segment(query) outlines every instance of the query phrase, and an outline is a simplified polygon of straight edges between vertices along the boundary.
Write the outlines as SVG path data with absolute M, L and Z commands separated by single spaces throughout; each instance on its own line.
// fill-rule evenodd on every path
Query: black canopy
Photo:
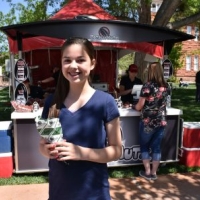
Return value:
M 194 36 L 178 31 L 162 27 L 155 26 L 124 21 L 114 20 L 74 19 L 72 20 L 51 20 L 19 24 L 2 27 L 0 27 L 0 30 L 4 32 L 10 39 L 18 41 L 18 49 L 22 51 L 22 39 L 27 38 L 39 36 L 44 36 L 61 39 L 66 39 L 74 36 L 88 38 L 91 42 L 114 43 L 135 43 L 146 42 L 154 44 L 164 42 L 166 48 L 171 48 L 174 44 L 174 43 L 183 41 L 194 38 Z

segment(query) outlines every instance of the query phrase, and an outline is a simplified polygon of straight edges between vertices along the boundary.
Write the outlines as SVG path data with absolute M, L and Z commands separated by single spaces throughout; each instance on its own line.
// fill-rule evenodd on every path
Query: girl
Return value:
M 167 97 L 170 93 L 170 88 L 168 84 L 164 79 L 162 66 L 158 61 L 157 63 L 153 63 L 149 65 L 148 72 L 148 80 L 143 86 L 141 90 L 139 101 L 134 108 L 139 111 L 141 110 L 141 118 L 139 131 L 140 137 L 140 145 L 141 155 L 145 171 L 139 171 L 139 175 L 148 180 L 156 180 L 157 178 L 156 173 L 160 162 L 161 156 L 161 152 L 160 147 L 166 124 L 167 126 L 166 115 L 166 107 Z M 152 158 L 152 170 L 150 167 L 150 161 Z
M 122 152 L 121 143 L 121 138 L 118 108 L 114 99 L 110 94 L 93 89 L 88 82 L 89 78 L 90 72 L 95 66 L 95 58 L 93 44 L 86 39 L 80 38 L 71 38 L 63 44 L 62 51 L 62 72 L 59 78 L 55 93 L 51 101 L 51 95 L 46 102 L 43 112 L 43 118 L 52 117 L 59 117 L 63 132 L 63 141 L 55 144 L 46 144 L 45 140 L 41 139 L 40 144 L 40 150 L 43 155 L 50 158 L 49 165 L 49 200 L 110 200 L 108 176 L 107 167 L 106 163 L 120 158 Z

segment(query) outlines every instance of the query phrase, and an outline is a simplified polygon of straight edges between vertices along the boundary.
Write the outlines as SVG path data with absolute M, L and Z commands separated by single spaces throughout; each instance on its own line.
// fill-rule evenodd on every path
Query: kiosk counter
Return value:
M 140 156 L 139 133 L 139 128 L 140 112 L 137 111 L 130 108 L 119 108 L 120 114 L 120 121 L 122 137 L 123 145 L 123 153 L 120 159 L 119 160 L 108 163 L 108 166 L 124 166 L 142 164 L 141 156 Z M 180 117 L 182 114 L 182 110 L 177 109 L 173 108 L 167 108 L 167 119 L 168 123 L 162 143 L 161 150 L 162 148 L 162 155 L 161 162 L 177 162 L 178 160 L 179 139 L 180 135 Z
M 48 171 L 48 159 L 46 158 L 40 153 L 39 148 L 39 141 L 40 137 L 37 131 L 35 123 L 35 118 L 36 116 L 40 116 L 42 112 L 42 109 L 38 110 L 40 111 L 34 112 L 18 112 L 14 111 L 11 115 L 11 119 L 13 120 L 14 136 L 13 134 L 14 140 L 14 154 L 15 172 L 18 173 L 37 172 L 41 172 Z
M 35 121 L 35 117 L 41 115 L 42 110 L 41 108 L 38 112 L 25 113 L 13 112 L 11 116 L 14 126 L 14 153 L 15 173 L 40 172 L 48 171 L 48 159 L 42 156 L 39 151 L 39 139 L 40 137 L 36 129 Z M 139 126 L 140 112 L 127 108 L 119 108 L 120 114 L 121 131 L 122 135 L 123 145 L 123 153 L 120 159 L 112 162 L 108 162 L 108 167 L 127 166 L 132 165 L 136 165 L 143 164 L 140 157 L 139 134 Z M 164 138 L 162 142 L 162 155 L 161 162 L 177 162 L 178 160 L 179 139 L 181 131 L 180 128 L 180 116 L 182 115 L 182 111 L 178 109 L 172 108 L 167 108 L 167 116 L 168 124 L 166 129 Z

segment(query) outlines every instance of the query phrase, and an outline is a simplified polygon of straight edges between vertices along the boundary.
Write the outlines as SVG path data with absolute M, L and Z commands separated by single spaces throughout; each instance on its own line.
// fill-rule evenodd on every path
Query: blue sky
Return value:
M 5 14 L 6 14 L 10 11 L 10 7 L 8 2 L 5 1 L 7 0 L 0 0 L 1 1 L 0 4 L 0 11 L 4 13 Z M 12 0 L 12 2 L 13 4 L 18 3 L 24 3 L 24 1 L 22 0 Z M 48 12 L 52 12 L 50 11 L 54 8 L 50 8 L 49 7 Z
M 7 14 L 9 12 L 10 8 L 8 1 L 7 3 L 6 0 L 1 0 L 0 7 L 0 11 L 4 13 L 5 14 Z M 25 2 L 23 0 L 19 1 L 21 0 L 12 0 L 13 3 Z

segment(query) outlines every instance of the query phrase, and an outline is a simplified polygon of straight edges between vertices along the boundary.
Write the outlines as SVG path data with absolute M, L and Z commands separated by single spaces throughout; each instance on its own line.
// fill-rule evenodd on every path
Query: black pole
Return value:
M 20 32 L 17 32 L 17 43 L 18 51 L 22 51 L 22 36 Z

